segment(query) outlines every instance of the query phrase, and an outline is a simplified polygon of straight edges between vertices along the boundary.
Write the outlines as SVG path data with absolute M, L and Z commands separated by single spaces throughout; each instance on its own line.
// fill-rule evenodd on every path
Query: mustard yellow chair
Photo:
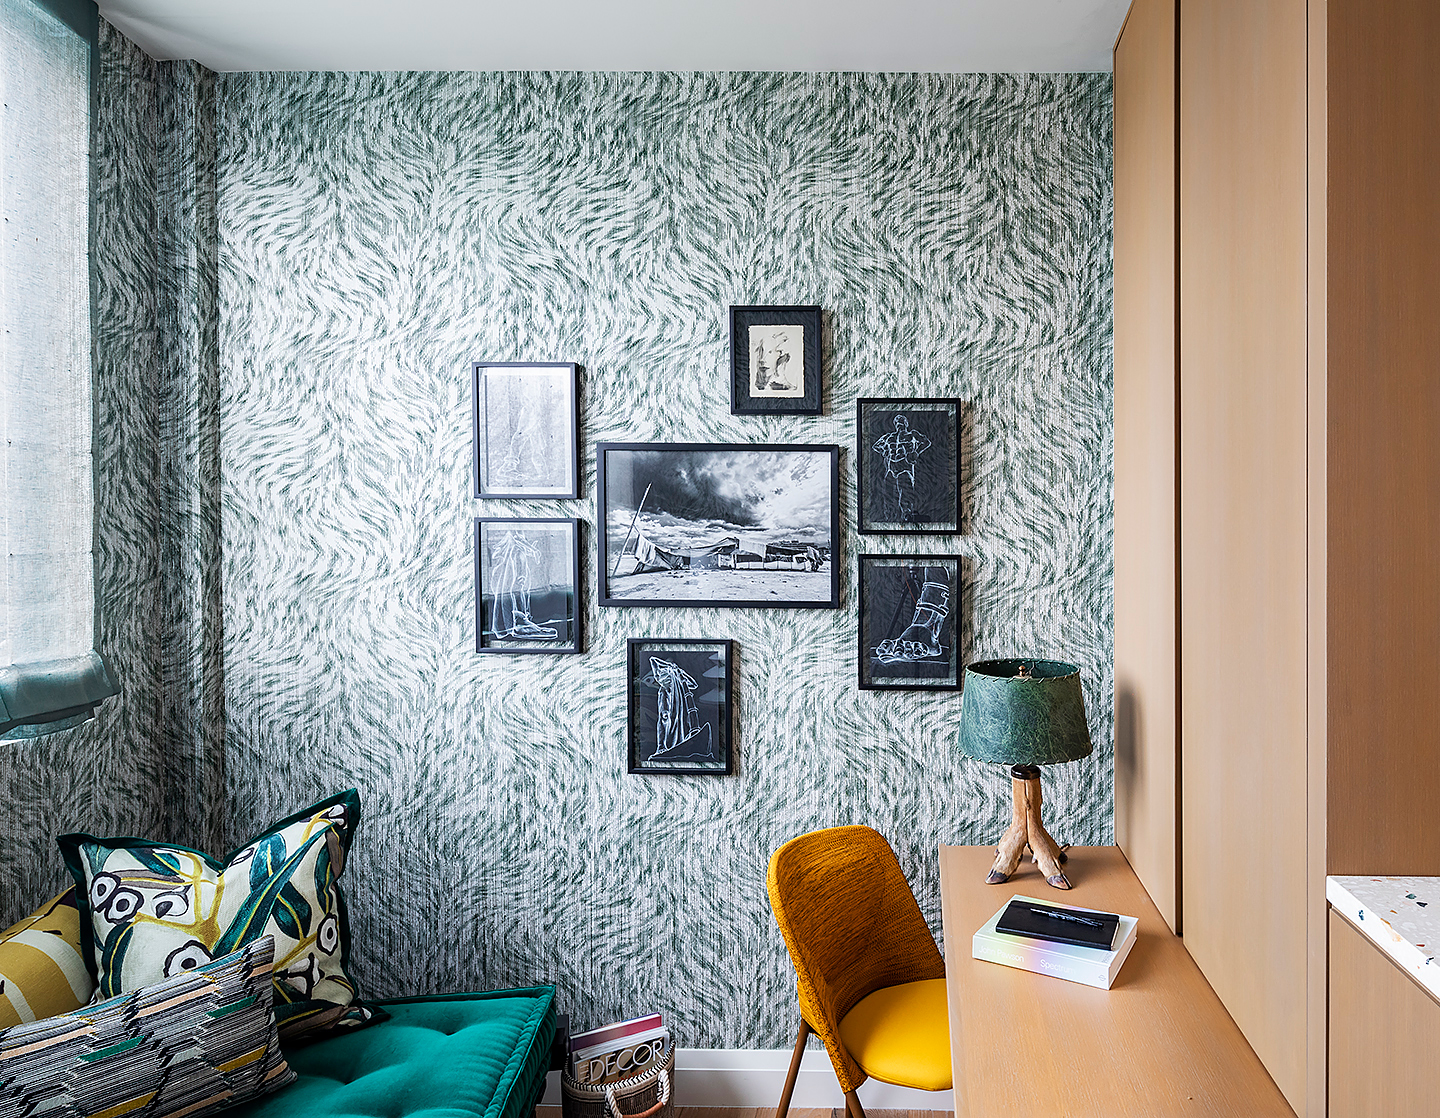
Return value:
M 952 1087 L 944 963 L 891 847 L 876 830 L 862 825 L 814 831 L 787 842 L 771 856 L 767 877 L 767 892 L 797 974 L 801 1024 L 776 1118 L 786 1117 L 808 1036 L 812 1030 L 823 1040 L 853 1118 L 866 1118 L 855 1090 L 868 1078 L 936 1092 Z

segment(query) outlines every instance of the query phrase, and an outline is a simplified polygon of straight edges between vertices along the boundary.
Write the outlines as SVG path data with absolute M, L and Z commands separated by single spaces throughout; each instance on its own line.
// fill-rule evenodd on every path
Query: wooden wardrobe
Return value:
M 1324 885 L 1326 874 L 1440 874 L 1440 76 L 1440 0 L 1135 0 L 1115 49 L 1115 498 L 1116 840 L 1298 1115 L 1326 1113 L 1328 939 Z

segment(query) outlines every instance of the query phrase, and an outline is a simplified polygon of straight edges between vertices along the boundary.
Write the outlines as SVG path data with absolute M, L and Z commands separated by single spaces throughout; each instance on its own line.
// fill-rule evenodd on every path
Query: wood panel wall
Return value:
M 1330 507 L 1328 522 L 1328 865 L 1331 874 L 1440 874 L 1440 429 L 1440 80 L 1440 5 L 1433 0 L 1329 0 L 1328 65 L 1327 481 Z
M 1305 0 L 1209 0 L 1180 6 L 1180 643 L 1183 725 L 1182 790 L 1183 904 L 1185 944 L 1297 1113 L 1306 1113 L 1307 597 L 1307 68 Z
M 1177 666 L 1177 273 L 1176 0 L 1135 0 L 1115 48 L 1114 130 L 1115 626 L 1116 747 L 1114 837 L 1172 931 L 1181 931 L 1179 902 Z
M 1440 1068 L 1435 1059 L 1435 1039 L 1440 1033 L 1440 1004 L 1333 909 L 1330 913 L 1330 1048 L 1329 1113 L 1332 1118 L 1368 1118 L 1375 1115 L 1421 1115 L 1434 1113 L 1440 1096 Z

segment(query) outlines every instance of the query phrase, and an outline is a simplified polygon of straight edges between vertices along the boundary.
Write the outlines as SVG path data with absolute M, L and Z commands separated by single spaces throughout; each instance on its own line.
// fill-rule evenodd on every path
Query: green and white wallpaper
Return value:
M 160 652 L 152 626 L 160 608 L 158 527 L 162 519 L 156 472 L 158 450 L 156 392 L 160 343 L 156 310 L 157 87 L 159 66 L 101 20 L 101 68 L 93 203 L 97 230 L 92 252 L 94 295 L 97 596 L 102 608 L 100 642 L 118 676 L 123 692 L 100 706 L 97 718 L 72 731 L 0 744 L 0 929 L 24 915 L 70 883 L 54 839 L 60 833 L 87 828 L 106 833 L 156 833 L 165 827 L 166 758 L 158 720 L 162 704 Z
M 1008 776 L 955 755 L 957 695 L 859 691 L 854 579 L 861 551 L 963 554 L 960 624 L 965 659 L 1027 653 L 1080 663 L 1096 754 L 1046 773 L 1047 815 L 1061 842 L 1112 841 L 1111 91 L 1109 75 L 279 73 L 210 75 L 169 70 L 161 84 L 162 157 L 189 158 L 191 174 L 161 173 L 162 245 L 184 247 L 185 285 L 160 302 L 162 411 L 157 466 L 186 517 L 161 540 L 165 817 L 172 838 L 229 845 L 324 794 L 357 785 L 366 813 L 346 872 L 357 978 L 372 996 L 554 982 L 575 1026 L 663 1008 L 687 1047 L 788 1046 L 797 1016 L 792 972 L 763 891 L 768 854 L 790 836 L 825 825 L 867 822 L 889 837 L 938 936 L 937 842 L 993 842 L 1009 816 Z M 593 443 L 603 440 L 838 443 L 842 448 L 842 610 L 597 608 Z M 474 359 L 580 362 L 585 473 L 579 501 L 478 501 L 471 499 L 469 365 Z M 734 639 L 737 645 L 738 773 L 730 778 L 625 776 L 625 639 L 632 636 Z M 580 516 L 587 650 L 580 656 L 477 657 L 473 629 L 473 518 L 478 515 Z M 960 397 L 964 522 L 955 537 L 854 534 L 854 400 L 863 395 Z M 731 416 L 727 306 L 739 303 L 819 303 L 824 312 L 825 410 L 820 418 Z M 73 823 L 106 829 L 101 812 Z

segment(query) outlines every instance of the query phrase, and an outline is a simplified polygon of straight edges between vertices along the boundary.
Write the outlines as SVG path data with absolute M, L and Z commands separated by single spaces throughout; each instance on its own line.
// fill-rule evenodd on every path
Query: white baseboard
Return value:
M 677 1107 L 775 1108 L 779 1100 L 792 1052 L 787 1049 L 682 1049 L 677 1050 L 674 1091 Z M 819 1050 L 806 1050 L 791 1103 L 792 1107 L 841 1109 L 845 1102 L 827 1053 Z M 862 1105 L 868 1109 L 902 1109 L 938 1111 L 954 1111 L 953 1091 L 931 1092 L 868 1080 L 858 1091 Z M 551 1071 L 548 1076 L 544 1104 L 558 1104 L 560 1100 L 559 1071 Z

